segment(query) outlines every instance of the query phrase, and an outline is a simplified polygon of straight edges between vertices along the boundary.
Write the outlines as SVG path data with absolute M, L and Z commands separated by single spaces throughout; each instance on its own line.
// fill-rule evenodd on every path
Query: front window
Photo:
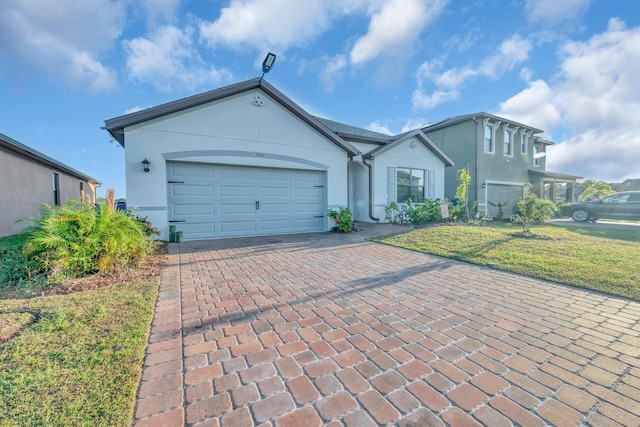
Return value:
M 511 134 L 508 130 L 504 130 L 504 154 L 508 156 L 513 156 L 512 149 Z
M 492 153 L 494 152 L 493 141 L 493 130 L 491 126 L 485 123 L 484 128 L 484 151 L 488 153 Z
M 397 168 L 397 203 L 405 203 L 410 199 L 414 202 L 422 203 L 424 198 L 424 185 L 425 171 L 420 169 L 402 168 Z
M 523 132 L 521 135 L 521 154 L 525 155 L 526 153 L 527 155 L 527 135 Z

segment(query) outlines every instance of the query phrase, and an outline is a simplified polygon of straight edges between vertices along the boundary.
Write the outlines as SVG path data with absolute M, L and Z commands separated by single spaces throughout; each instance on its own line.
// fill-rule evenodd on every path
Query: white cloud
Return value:
M 554 102 L 554 97 L 553 90 L 542 80 L 537 80 L 530 83 L 528 88 L 522 91 L 501 104 L 499 115 L 512 120 L 538 128 L 542 130 L 548 130 L 561 124 L 561 116 Z
M 551 84 L 538 80 L 529 83 L 529 87 L 502 104 L 499 113 L 542 128 L 552 133 L 561 132 L 560 142 L 549 150 L 547 165 L 549 169 L 570 173 L 596 179 L 617 180 L 640 175 L 640 87 L 637 83 L 637 78 L 640 74 L 640 27 L 628 29 L 619 19 L 611 19 L 607 31 L 582 42 L 570 41 L 565 43 L 560 50 L 561 59 L 560 70 L 553 78 Z
M 380 133 L 388 135 L 393 135 L 394 133 L 386 127 L 377 121 L 374 122 L 371 122 L 367 128 L 369 130 Z
M 156 23 L 158 21 L 170 22 L 174 19 L 176 12 L 181 0 L 138 0 L 140 3 L 144 12 L 148 22 L 152 24 Z
M 531 42 L 516 34 L 501 43 L 499 52 L 486 58 L 477 66 L 468 66 L 460 68 L 453 68 L 440 73 L 436 72 L 442 65 L 440 60 L 430 62 L 426 61 L 420 66 L 416 75 L 417 79 L 417 88 L 413 91 L 412 100 L 414 108 L 427 109 L 433 108 L 440 104 L 454 100 L 459 97 L 459 90 L 467 80 L 479 77 L 484 77 L 492 79 L 497 79 L 505 73 L 512 70 L 527 59 L 532 48 Z M 423 88 L 428 82 L 434 82 L 435 90 L 430 94 Z
M 320 79 L 322 83 L 323 87 L 326 92 L 334 92 L 336 85 L 336 80 L 340 78 L 341 72 L 347 65 L 346 56 L 340 54 L 330 58 L 325 58 L 326 65 L 320 74 Z
M 550 27 L 556 26 L 564 22 L 575 20 L 584 14 L 590 5 L 590 0 L 527 0 L 526 7 L 527 17 L 530 22 L 539 24 Z
M 212 46 L 224 45 L 236 48 L 253 47 L 260 51 L 273 50 L 283 54 L 291 46 L 304 46 L 329 28 L 331 21 L 330 17 L 335 11 L 337 6 L 323 0 L 292 1 L 284 0 L 231 0 L 229 6 L 222 9 L 219 18 L 212 22 L 200 22 L 200 36 Z
M 460 94 L 458 90 L 444 91 L 437 90 L 431 94 L 424 93 L 426 92 L 419 88 L 412 93 L 412 103 L 414 108 L 423 109 L 431 109 L 441 104 L 458 99 Z
M 23 72 L 23 67 L 43 75 L 50 74 L 62 79 L 72 86 L 89 87 L 93 90 L 107 90 L 115 87 L 116 81 L 115 72 L 104 65 L 100 60 L 100 55 L 110 49 L 114 41 L 121 33 L 124 26 L 126 12 L 123 2 L 112 0 L 97 0 L 89 2 L 79 2 L 72 0 L 62 0 L 54 2 L 46 0 L 6 0 L 0 3 L 0 51 L 6 52 L 12 71 L 17 75 Z
M 192 90 L 204 85 L 212 85 L 216 86 L 223 82 L 231 79 L 231 73 L 225 70 L 206 65 L 193 45 L 192 37 L 193 33 L 189 28 L 182 30 L 172 26 L 165 26 L 157 29 L 147 38 L 141 37 L 123 42 L 127 54 L 126 65 L 131 79 L 144 83 L 148 83 L 161 90 L 170 90 L 176 87 Z
M 436 84 L 441 87 L 448 88 L 459 88 L 466 80 L 480 76 L 496 79 L 502 75 L 527 59 L 532 47 L 531 41 L 522 38 L 517 34 L 502 42 L 500 47 L 499 52 L 484 59 L 478 67 L 465 67 L 460 69 L 456 68 L 448 70 L 436 78 Z
M 415 119 L 408 119 L 403 126 L 401 132 L 402 133 L 412 130 L 418 129 L 423 127 L 430 123 L 429 122 L 428 120 L 423 118 L 417 118 Z
M 427 2 L 419 0 L 390 0 L 384 4 L 380 10 L 372 15 L 367 34 L 357 40 L 350 53 L 350 62 L 356 65 L 363 64 L 375 59 L 382 54 L 394 56 L 411 48 L 423 29 L 441 13 L 446 3 L 446 0 L 432 0 Z

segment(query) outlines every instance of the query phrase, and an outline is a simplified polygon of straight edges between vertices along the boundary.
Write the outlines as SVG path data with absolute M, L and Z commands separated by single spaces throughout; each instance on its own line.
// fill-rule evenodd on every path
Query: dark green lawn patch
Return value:
M 482 265 L 486 265 L 503 270 L 565 284 L 577 286 L 640 300 L 640 231 L 632 230 L 546 226 L 533 226 L 531 237 L 524 235 L 519 225 L 507 223 L 493 223 L 483 226 L 467 225 L 428 227 L 393 236 L 374 239 L 383 243 Z
M 125 426 L 130 424 L 151 320 L 160 278 L 156 276 L 146 280 L 110 286 L 95 290 L 23 300 L 0 300 L 0 319 L 9 319 L 21 329 L 19 334 L 0 344 L 0 425 L 66 425 Z

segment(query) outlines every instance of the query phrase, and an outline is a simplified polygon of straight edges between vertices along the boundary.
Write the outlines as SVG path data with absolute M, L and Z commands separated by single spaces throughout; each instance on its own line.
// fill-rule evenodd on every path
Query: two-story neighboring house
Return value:
M 573 201 L 573 187 L 576 180 L 582 177 L 546 171 L 546 149 L 552 142 L 539 136 L 543 131 L 533 127 L 487 113 L 480 113 L 458 116 L 421 128 L 424 133 L 455 162 L 456 167 L 445 169 L 445 196 L 450 199 L 454 199 L 458 182 L 456 175 L 458 169 L 467 167 L 472 177 L 468 201 L 470 206 L 477 202 L 478 209 L 485 211 L 487 216 L 495 216 L 499 209 L 491 204 L 507 203 L 503 208 L 505 215 L 510 215 L 513 207 L 524 194 L 527 184 L 531 185 L 532 191 L 541 198 L 553 200 L 555 202 Z

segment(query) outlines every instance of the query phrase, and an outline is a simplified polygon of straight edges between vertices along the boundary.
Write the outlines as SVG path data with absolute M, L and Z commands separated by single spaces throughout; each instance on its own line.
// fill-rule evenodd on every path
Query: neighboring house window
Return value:
M 409 198 L 414 202 L 422 203 L 424 198 L 424 187 L 425 171 L 420 169 L 402 168 L 397 168 L 397 203 L 406 203 Z
M 493 136 L 493 128 L 490 124 L 485 124 L 484 127 L 484 152 L 491 153 L 495 152 L 494 151 Z
M 541 156 L 540 155 L 542 152 L 539 147 L 534 145 L 533 150 L 533 165 L 536 166 L 540 166 L 540 160 Z
M 55 173 L 53 173 L 53 203 L 56 205 L 60 205 L 60 197 L 59 178 L 59 174 Z
M 504 155 L 508 156 L 512 156 L 513 154 L 512 149 L 512 145 L 511 134 L 509 130 L 505 129 L 504 132 Z
M 523 155 L 527 154 L 527 134 L 523 131 L 521 134 L 521 154 L 523 154 Z

